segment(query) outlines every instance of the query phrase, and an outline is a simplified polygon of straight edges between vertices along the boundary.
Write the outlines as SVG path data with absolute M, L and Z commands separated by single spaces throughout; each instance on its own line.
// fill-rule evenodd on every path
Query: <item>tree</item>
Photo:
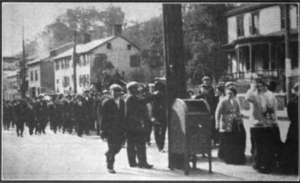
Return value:
M 78 31 L 77 32 L 77 43 L 82 43 L 82 35 L 86 33 L 93 35 L 95 39 L 103 38 L 111 28 L 111 25 L 116 24 L 123 24 L 125 14 L 120 7 L 118 7 L 111 5 L 104 11 L 99 11 L 94 7 L 90 7 L 86 8 L 78 7 L 74 9 L 67 9 L 66 13 L 59 16 L 54 22 L 50 24 L 45 27 L 44 31 L 38 34 L 34 40 L 30 41 L 26 44 L 26 50 L 29 55 L 33 55 L 38 54 L 45 51 L 49 52 L 49 50 L 74 41 L 73 40 L 74 30 Z
M 162 16 L 159 16 L 142 23 L 134 22 L 134 25 L 127 28 L 124 32 L 124 36 L 126 37 L 140 47 L 142 50 L 139 55 L 140 55 L 142 63 L 143 64 L 147 65 L 150 70 L 152 77 L 154 77 L 154 73 L 153 75 L 154 70 L 160 70 L 163 65 L 164 65 L 163 58 L 164 53 L 163 52 L 163 26 L 162 28 L 163 23 Z
M 187 73 L 191 76 L 195 74 L 195 73 L 202 76 L 207 75 L 212 77 L 218 80 L 227 68 L 228 66 L 228 60 L 226 55 L 222 52 L 221 46 L 226 43 L 227 39 L 227 21 L 224 13 L 231 9 L 233 5 L 223 4 L 185 4 L 184 9 L 183 17 L 184 21 L 184 27 L 186 54 L 188 57 L 189 63 L 187 66 L 187 71 L 192 73 Z

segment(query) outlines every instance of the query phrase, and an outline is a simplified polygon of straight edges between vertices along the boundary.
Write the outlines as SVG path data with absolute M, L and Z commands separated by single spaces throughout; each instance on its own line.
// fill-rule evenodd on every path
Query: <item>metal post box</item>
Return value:
M 193 168 L 196 169 L 196 154 L 207 153 L 209 162 L 209 171 L 211 174 L 211 119 L 210 108 L 207 102 L 203 99 L 176 99 L 172 106 L 171 114 L 170 129 L 170 153 L 184 154 L 184 163 L 185 175 L 189 174 L 189 161 L 192 156 Z M 171 162 L 170 168 L 173 169 Z

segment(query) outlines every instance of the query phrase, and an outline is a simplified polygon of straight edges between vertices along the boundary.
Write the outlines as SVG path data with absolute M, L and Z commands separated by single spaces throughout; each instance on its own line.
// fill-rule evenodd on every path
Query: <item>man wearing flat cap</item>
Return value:
M 152 96 L 143 98 L 139 98 L 138 96 L 140 92 L 138 89 L 140 84 L 136 82 L 131 82 L 126 85 L 128 93 L 125 100 L 125 112 L 127 131 L 127 151 L 128 159 L 130 167 L 135 167 L 139 166 L 141 168 L 145 168 L 149 169 L 153 167 L 153 165 L 148 164 L 146 154 L 146 145 L 145 136 L 146 132 L 145 123 L 148 116 L 145 115 L 144 109 L 144 105 L 152 101 Z M 136 158 L 138 159 L 138 163 L 136 162 Z
M 102 107 L 101 130 L 101 134 L 102 138 L 106 138 L 107 139 L 108 147 L 108 151 L 104 154 L 106 155 L 107 169 L 109 173 L 116 173 L 116 170 L 115 172 L 114 167 L 115 155 L 121 150 L 122 146 L 122 142 L 124 141 L 126 129 L 125 131 L 125 103 L 121 98 L 122 87 L 116 84 L 111 84 L 110 89 L 112 98 L 106 100 Z
M 86 123 L 85 118 L 85 112 L 83 102 L 83 96 L 79 94 L 77 94 L 74 101 L 73 106 L 74 115 L 73 115 L 76 126 L 77 134 L 80 137 L 82 137 L 83 131 L 85 129 L 84 127 L 84 123 Z

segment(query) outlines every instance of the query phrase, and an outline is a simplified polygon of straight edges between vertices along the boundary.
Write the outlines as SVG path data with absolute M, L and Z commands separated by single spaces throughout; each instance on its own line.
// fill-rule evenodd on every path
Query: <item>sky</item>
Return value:
M 67 9 L 71 8 L 82 7 L 87 7 L 94 6 L 100 11 L 104 10 L 111 4 L 115 6 L 119 6 L 125 13 L 125 22 L 134 21 L 143 22 L 155 17 L 159 16 L 162 12 L 162 3 L 122 3 L 2 3 L 2 56 L 12 56 L 18 53 L 22 50 L 22 23 L 24 26 L 24 37 L 25 41 L 33 40 L 36 35 L 44 30 L 45 27 L 55 21 L 58 16 L 65 13 Z

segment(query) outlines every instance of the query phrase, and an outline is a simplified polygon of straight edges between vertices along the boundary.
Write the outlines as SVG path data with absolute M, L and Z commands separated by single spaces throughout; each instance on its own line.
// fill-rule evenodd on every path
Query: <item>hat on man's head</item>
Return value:
M 116 84 L 112 84 L 110 87 L 111 92 L 112 90 L 117 91 L 122 91 L 122 89 L 120 85 Z
M 236 87 L 236 83 L 234 82 L 226 82 L 225 87 L 225 88 L 229 88 L 228 87 L 232 86 Z
M 77 94 L 75 98 L 78 99 L 80 99 L 84 97 L 80 94 Z
M 127 90 L 129 90 L 134 87 L 138 87 L 139 85 L 139 83 L 134 81 L 131 82 L 126 85 Z
M 207 76 L 204 76 L 202 79 L 202 81 L 211 79 Z
M 109 94 L 109 91 L 105 89 L 105 90 L 102 91 L 103 94 Z

